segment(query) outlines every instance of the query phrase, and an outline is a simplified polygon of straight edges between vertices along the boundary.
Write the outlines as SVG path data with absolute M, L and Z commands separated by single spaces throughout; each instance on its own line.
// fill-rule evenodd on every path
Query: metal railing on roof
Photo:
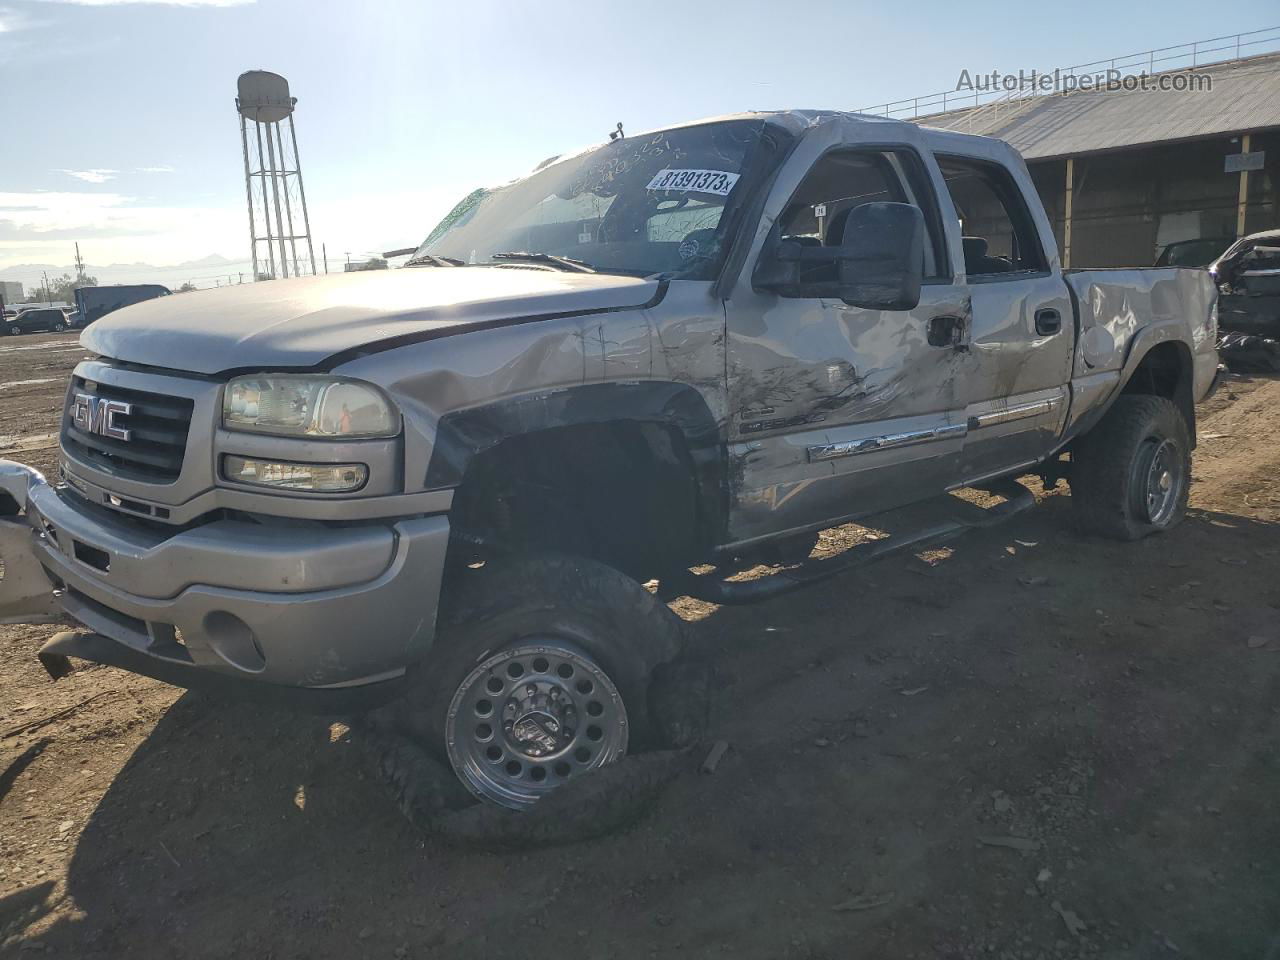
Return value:
M 1280 26 L 1180 44 L 1048 71 L 1038 71 L 1041 76 L 1055 74 L 1061 78 L 1096 76 L 1112 71 L 1128 74 L 1174 71 L 1221 63 L 1280 50 Z M 858 112 L 899 119 L 914 120 L 943 113 L 989 107 L 981 112 L 980 119 L 987 119 L 990 113 L 998 114 L 1004 109 L 1044 95 L 1044 91 L 1019 87 L 1014 89 L 950 90 L 861 108 Z

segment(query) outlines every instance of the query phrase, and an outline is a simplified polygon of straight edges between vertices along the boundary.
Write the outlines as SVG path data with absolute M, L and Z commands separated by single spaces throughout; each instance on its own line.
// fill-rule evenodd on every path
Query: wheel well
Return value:
M 1185 344 L 1175 341 L 1168 341 L 1156 345 L 1144 355 L 1123 388 L 1122 393 L 1162 396 L 1173 401 L 1185 419 L 1193 448 L 1196 443 L 1196 430 L 1193 391 L 1193 364 L 1189 349 Z
M 617 421 L 549 428 L 507 438 L 472 457 L 455 495 L 451 516 L 452 560 L 470 562 L 498 552 L 554 551 L 591 557 L 643 580 L 695 562 L 708 545 L 711 523 L 700 497 L 696 470 L 683 434 L 673 425 L 653 422 Z

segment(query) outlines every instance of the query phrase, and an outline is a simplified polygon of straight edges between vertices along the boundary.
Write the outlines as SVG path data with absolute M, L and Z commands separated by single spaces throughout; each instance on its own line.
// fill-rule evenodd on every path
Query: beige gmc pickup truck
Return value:
M 80 657 L 166 680 L 340 712 L 394 700 L 405 729 L 439 753 L 477 797 L 518 809 L 618 756 L 662 741 L 648 692 L 656 668 L 680 655 L 681 626 L 661 600 L 678 593 L 740 603 L 818 580 L 871 556 L 951 535 L 973 520 L 943 520 L 838 558 L 808 559 L 817 530 L 977 486 L 1000 496 L 992 520 L 1032 502 L 1018 475 L 1067 480 L 1082 523 L 1099 534 L 1130 539 L 1170 529 L 1185 511 L 1196 404 L 1215 384 L 1216 287 L 1202 269 L 1062 271 L 1049 222 L 1019 156 L 1003 142 L 838 111 L 733 115 L 623 138 L 545 163 L 524 179 L 469 195 L 429 235 L 407 269 L 283 280 L 157 299 L 116 311 L 83 331 L 87 359 L 68 384 L 58 477 L 0 461 L 0 617 L 10 622 L 74 622 L 39 653 L 55 676 Z M 776 575 L 744 582 L 732 574 L 763 560 Z

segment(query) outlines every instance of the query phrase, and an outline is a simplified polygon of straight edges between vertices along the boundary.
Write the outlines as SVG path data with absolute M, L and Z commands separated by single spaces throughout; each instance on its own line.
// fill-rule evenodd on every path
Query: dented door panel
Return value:
M 962 481 L 972 481 L 1041 459 L 1053 448 L 1065 420 L 1074 341 L 1073 308 L 1066 286 L 1059 274 L 970 283 L 973 308 L 970 373 L 965 395 L 965 417 L 969 428 L 963 459 Z M 1038 334 L 1036 328 L 1036 313 L 1056 310 L 1062 326 L 1055 334 Z
M 909 312 L 873 311 L 850 307 L 838 301 L 759 297 L 766 334 L 749 337 L 730 311 L 729 388 L 732 430 L 739 443 L 734 449 L 750 453 L 739 465 L 730 533 L 733 540 L 746 540 L 831 519 L 865 515 L 938 493 L 955 479 L 963 437 L 962 382 L 965 364 L 963 351 L 928 344 L 928 320 L 939 315 L 964 315 L 968 304 L 963 292 L 947 284 L 925 287 L 919 308 Z
M 966 359 L 962 349 L 929 344 L 929 322 L 936 317 L 954 317 L 963 331 L 969 324 L 969 300 L 964 288 L 949 282 L 926 284 L 918 307 L 911 311 L 875 311 L 847 306 L 841 300 L 785 298 L 752 289 L 751 275 L 771 228 L 814 163 L 833 148 L 916 149 L 935 193 L 941 179 L 924 148 L 924 134 L 916 129 L 894 130 L 891 143 L 877 124 L 826 117 L 807 132 L 773 186 L 743 270 L 727 302 L 729 431 L 731 459 L 729 535 L 735 543 L 872 513 L 942 492 L 956 479 L 963 445 Z M 954 227 L 944 224 L 949 248 Z

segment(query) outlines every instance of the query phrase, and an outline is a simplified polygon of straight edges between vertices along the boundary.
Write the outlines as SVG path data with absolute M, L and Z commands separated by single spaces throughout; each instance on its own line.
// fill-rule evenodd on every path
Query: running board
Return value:
M 753 580 L 731 582 L 708 575 L 688 574 L 670 585 L 671 592 L 723 605 L 736 605 L 752 603 L 820 582 L 853 568 L 865 565 L 898 553 L 946 541 L 970 530 L 994 526 L 1033 506 L 1036 501 L 1031 490 L 1011 478 L 974 487 L 1004 498 L 1002 503 L 983 510 L 983 516 L 972 519 L 953 519 L 926 526 L 907 534 L 889 537 L 856 546 L 833 557 L 807 561 L 795 567 Z

